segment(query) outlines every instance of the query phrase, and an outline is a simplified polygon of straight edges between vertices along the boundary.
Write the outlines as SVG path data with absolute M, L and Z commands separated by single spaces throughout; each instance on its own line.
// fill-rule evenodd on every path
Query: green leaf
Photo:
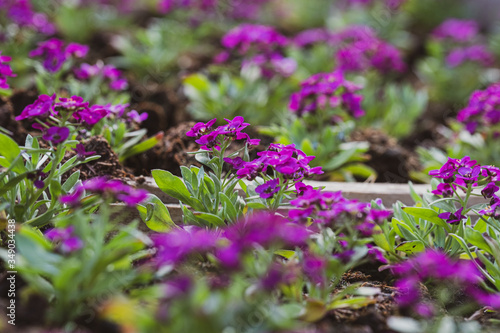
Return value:
M 155 146 L 160 142 L 161 142 L 164 136 L 164 132 L 159 132 L 159 133 L 133 146 L 120 155 L 119 160 L 121 162 L 125 161 L 128 158 L 135 155 L 142 153 L 151 149 Z
M 442 227 L 449 231 L 449 225 L 443 220 L 437 215 L 439 215 L 435 210 L 427 208 L 417 207 L 402 207 L 403 211 L 412 216 L 425 220 Z
M 75 185 L 78 181 L 79 179 L 80 173 L 79 169 L 72 174 L 70 175 L 66 181 L 62 186 L 62 190 L 66 193 L 70 191 Z
M 26 171 L 26 169 L 20 160 L 15 160 L 20 154 L 21 156 L 21 151 L 17 143 L 7 135 L 0 132 L 0 145 L 1 149 L 0 156 L 3 156 L 8 165 L 1 164 L 7 168 L 13 163 L 16 163 L 12 170 L 18 173 L 22 173 Z
M 26 172 L 16 176 L 11 179 L 5 184 L 4 183 L 0 189 L 0 196 L 4 195 L 7 192 L 17 185 L 19 183 L 25 179 L 29 173 L 30 172 Z
M 392 244 L 389 243 L 383 231 L 379 225 L 375 225 L 374 229 L 373 227 L 372 237 L 376 245 L 383 249 L 384 251 L 388 252 L 392 251 Z
M 203 205 L 201 205 L 192 198 L 190 193 L 181 178 L 175 176 L 169 172 L 162 170 L 156 169 L 152 171 L 152 175 L 156 183 L 160 189 L 167 194 L 194 208 L 196 210 L 203 210 Z
M 425 245 L 420 241 L 415 240 L 413 241 L 409 241 L 403 242 L 396 247 L 395 249 L 399 251 L 402 251 L 409 255 L 415 254 L 416 253 L 423 252 L 425 249 Z
M 173 228 L 177 228 L 177 225 L 173 221 L 166 206 L 156 195 L 150 194 L 148 200 L 147 206 L 142 205 L 138 205 L 137 208 L 142 219 L 145 224 L 152 230 L 158 232 L 167 232 Z
M 195 219 L 200 223 L 207 225 L 207 223 L 216 227 L 225 227 L 226 225 L 223 219 L 216 215 L 208 213 L 202 213 L 196 212 L 194 213 L 193 214 Z
M 234 205 L 231 201 L 224 193 L 220 193 L 221 202 L 223 206 L 224 212 L 224 216 L 229 218 L 230 220 L 234 222 L 238 217 L 238 213 Z
M 493 251 L 485 240 L 485 238 L 482 233 L 476 230 L 475 230 L 468 227 L 466 228 L 465 229 L 465 237 L 464 237 L 466 241 L 474 246 L 475 246 L 482 250 L 486 251 L 491 254 L 493 254 Z
M 296 252 L 291 250 L 278 250 L 273 253 L 276 255 L 278 255 L 284 257 L 286 259 L 290 259 L 294 256 Z

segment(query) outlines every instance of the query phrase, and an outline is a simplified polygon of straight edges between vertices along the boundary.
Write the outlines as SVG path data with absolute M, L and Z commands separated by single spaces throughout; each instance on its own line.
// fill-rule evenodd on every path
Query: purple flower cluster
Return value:
M 332 73 L 321 73 L 313 75 L 301 83 L 301 88 L 300 92 L 293 93 L 290 98 L 289 108 L 299 116 L 310 113 L 314 114 L 318 110 L 322 110 L 326 108 L 335 108 L 339 107 L 346 111 L 351 117 L 358 118 L 365 114 L 361 107 L 363 96 L 354 93 L 362 88 L 344 79 L 342 71 L 336 71 Z
M 66 46 L 64 41 L 56 38 L 53 38 L 46 41 L 38 43 L 38 47 L 29 53 L 29 57 L 41 57 L 43 60 L 43 65 L 46 70 L 52 73 L 57 72 L 63 65 L 66 61 L 72 57 L 81 58 L 85 57 L 87 55 L 89 48 L 88 46 L 75 43 L 70 43 Z
M 450 283 L 459 288 L 465 289 L 471 297 L 477 300 L 479 294 L 483 302 L 486 294 L 475 288 L 482 279 L 481 275 L 475 266 L 472 261 L 460 260 L 459 261 L 453 260 L 443 253 L 432 250 L 427 251 L 392 267 L 394 274 L 399 277 L 395 285 L 399 289 L 401 293 L 397 298 L 398 303 L 404 307 L 411 307 L 421 315 L 432 314 L 433 310 L 432 305 L 419 302 L 422 299 L 421 290 L 418 285 L 431 279 L 436 282 L 440 282 L 444 286 L 448 287 Z
M 464 190 L 469 186 L 476 187 L 479 183 L 488 184 L 480 191 L 485 199 L 490 199 L 490 205 L 486 208 L 480 211 L 479 214 L 500 218 L 500 214 L 496 212 L 497 207 L 500 206 L 500 197 L 496 194 L 500 188 L 496 184 L 500 179 L 500 168 L 492 166 L 481 166 L 474 160 L 467 156 L 461 159 L 455 159 L 449 158 L 447 162 L 439 169 L 428 172 L 432 177 L 442 179 L 443 183 L 439 184 L 436 190 L 432 191 L 433 194 L 445 197 L 451 197 L 456 192 L 457 188 Z M 453 224 L 458 224 L 467 217 L 463 213 L 463 207 L 454 212 L 445 212 L 438 215 L 448 223 Z
M 214 60 L 218 63 L 222 63 L 229 59 L 231 52 L 244 57 L 242 64 L 243 68 L 251 65 L 254 65 L 260 68 L 263 76 L 267 77 L 271 77 L 277 74 L 286 77 L 292 75 L 296 68 L 296 63 L 293 59 L 284 57 L 282 50 L 289 42 L 287 38 L 271 27 L 262 25 L 246 24 L 242 24 L 228 32 L 222 39 L 222 45 L 228 50 L 218 55 Z
M 76 207 L 80 206 L 84 194 L 89 193 L 99 195 L 106 198 L 110 197 L 119 201 L 121 201 L 132 207 L 136 206 L 147 199 L 148 193 L 146 190 L 140 189 L 136 189 L 117 180 L 110 180 L 105 177 L 98 177 L 87 180 L 70 194 L 59 197 L 60 202 L 69 206 Z
M 0 89 L 9 89 L 9 85 L 7 83 L 7 78 L 10 77 L 14 77 L 16 76 L 13 72 L 11 68 L 7 63 L 11 61 L 11 57 L 6 56 L 2 56 L 0 51 Z
M 263 247 L 267 248 L 273 245 L 289 247 L 304 245 L 310 235 L 307 228 L 298 224 L 292 223 L 281 217 L 267 213 L 259 213 L 251 216 L 244 220 L 220 230 L 209 230 L 197 228 L 192 226 L 174 230 L 170 232 L 156 236 L 154 240 L 157 250 L 157 261 L 159 265 L 174 265 L 186 260 L 193 254 L 202 254 L 213 253 L 224 267 L 233 269 L 239 267 L 241 255 L 251 251 L 257 247 Z
M 240 131 L 246 128 L 249 124 L 244 122 L 244 117 L 238 116 L 233 119 L 234 120 L 224 119 L 229 123 L 213 129 L 216 119 L 213 119 L 206 123 L 199 122 L 189 131 L 185 135 L 196 138 L 195 142 L 201 145 L 201 149 L 208 150 L 215 148 L 219 150 L 226 142 L 234 140 L 246 140 L 248 145 L 254 146 L 259 144 L 260 140 L 256 139 L 250 139 L 249 135 Z
M 372 28 L 362 25 L 353 25 L 339 32 L 333 32 L 323 29 L 315 29 L 303 31 L 295 37 L 294 43 L 300 47 L 304 47 L 318 43 L 325 43 L 335 49 L 335 56 L 338 68 L 347 72 L 362 72 L 370 69 L 374 69 L 384 74 L 394 71 L 402 72 L 407 68 L 398 49 L 392 45 L 378 38 L 375 32 Z
M 475 133 L 478 129 L 486 128 L 500 123 L 500 83 L 496 83 L 488 87 L 487 89 L 475 91 L 470 97 L 468 105 L 458 113 L 457 120 L 465 125 L 465 127 L 471 134 Z
M 232 166 L 239 178 L 245 178 L 249 180 L 254 180 L 257 176 L 266 174 L 270 167 L 285 179 L 290 179 L 296 181 L 310 176 L 316 174 L 323 174 L 321 167 L 310 167 L 309 163 L 316 157 L 312 156 L 308 156 L 303 152 L 295 147 L 295 145 L 270 144 L 267 150 L 257 153 L 259 157 L 251 161 L 247 162 L 238 157 L 232 159 L 224 157 L 224 161 Z M 275 194 L 277 185 L 275 181 L 264 184 L 259 189 L 260 195 Z
M 494 56 L 485 44 L 475 44 L 474 41 L 478 34 L 479 30 L 478 24 L 474 21 L 468 20 L 448 19 L 435 29 L 432 34 L 433 38 L 439 41 L 449 41 L 453 47 L 448 53 L 446 57 L 446 62 L 450 68 L 457 67 L 464 63 L 469 62 L 477 63 L 484 67 L 491 66 L 494 62 Z
M 38 13 L 33 11 L 31 4 L 29 0 L 5 0 L 1 2 L 0 12 L 5 11 L 9 19 L 20 27 L 26 27 L 37 31 L 46 35 L 53 35 L 56 31 L 55 26 L 51 23 L 46 15 L 42 13 Z
M 56 102 L 56 96 L 54 93 L 52 96 L 44 95 L 40 95 L 34 103 L 27 106 L 15 119 L 19 121 L 24 119 L 44 121 L 50 116 L 56 117 L 63 113 L 71 113 L 72 118 L 80 124 L 90 128 L 97 124 L 100 120 L 106 117 L 124 117 L 130 121 L 139 123 L 148 118 L 148 113 L 139 114 L 135 109 L 125 114 L 125 111 L 129 104 L 108 105 L 94 105 L 90 106 L 89 103 L 84 101 L 82 97 L 76 96 L 69 98 L 59 98 L 59 102 Z M 35 124 L 38 129 L 46 130 L 38 124 Z M 55 133 L 55 128 L 50 132 Z
M 94 65 L 92 65 L 85 63 L 81 64 L 80 67 L 74 70 L 75 76 L 78 79 L 82 81 L 86 81 L 92 78 L 97 77 L 102 77 L 102 79 L 109 82 L 109 88 L 113 90 L 119 91 L 124 90 L 128 87 L 128 82 L 123 76 L 120 70 L 118 70 L 115 66 L 111 65 L 105 65 L 101 62 L 99 62 Z
M 441 40 L 445 40 L 447 39 L 458 42 L 465 42 L 470 41 L 478 35 L 479 29 L 477 22 L 471 20 L 449 19 L 442 23 L 432 32 L 432 36 L 436 39 Z
M 317 223 L 329 225 L 342 225 L 342 223 L 348 223 L 367 236 L 371 235 L 374 226 L 381 223 L 392 215 L 391 211 L 372 208 L 370 203 L 361 202 L 344 198 L 341 192 L 325 192 L 302 183 L 296 184 L 297 198 L 289 203 L 295 208 L 290 210 L 289 217 L 291 220 L 304 223 L 310 219 Z
M 364 26 L 352 26 L 339 33 L 332 38 L 332 42 L 339 41 L 343 44 L 336 54 L 336 58 L 338 66 L 341 70 L 352 72 L 361 72 L 373 68 L 384 74 L 394 71 L 403 72 L 406 68 L 400 52 L 396 47 L 378 38 L 375 33 L 371 28 Z
M 78 250 L 84 247 L 83 241 L 78 237 L 74 235 L 74 226 L 70 226 L 65 228 L 54 228 L 49 230 L 45 233 L 45 237 L 50 241 L 59 243 L 59 247 L 63 253 L 70 253 Z

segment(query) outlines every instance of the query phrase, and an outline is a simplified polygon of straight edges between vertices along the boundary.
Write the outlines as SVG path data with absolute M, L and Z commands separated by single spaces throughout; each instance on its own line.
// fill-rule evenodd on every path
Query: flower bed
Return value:
M 334 0 L 185 1 L 169 0 L 141 1 L 89 0 L 74 1 L 0 0 L 0 308 L 0 332 L 140 332 L 476 332 L 497 331 L 500 306 L 500 178 L 498 145 L 500 110 L 498 30 L 484 16 L 483 4 L 449 0 Z

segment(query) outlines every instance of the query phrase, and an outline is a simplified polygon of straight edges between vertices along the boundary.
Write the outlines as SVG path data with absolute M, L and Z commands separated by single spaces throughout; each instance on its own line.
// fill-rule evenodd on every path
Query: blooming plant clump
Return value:
M 250 66 L 256 66 L 260 69 L 263 76 L 270 78 L 277 74 L 284 77 L 290 76 L 295 71 L 296 65 L 294 60 L 283 55 L 283 48 L 289 44 L 289 40 L 278 32 L 273 28 L 268 26 L 248 24 L 243 24 L 228 32 L 222 39 L 222 45 L 228 50 L 216 56 L 215 61 L 219 63 L 227 61 L 233 52 L 237 56 L 243 57 L 242 68 Z

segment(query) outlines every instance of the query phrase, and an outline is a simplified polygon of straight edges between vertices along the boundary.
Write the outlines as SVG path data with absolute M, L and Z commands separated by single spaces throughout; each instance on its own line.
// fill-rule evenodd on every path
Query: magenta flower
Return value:
M 97 152 L 93 151 L 87 152 L 84 145 L 82 144 L 77 144 L 75 148 L 72 148 L 72 150 L 74 150 L 76 152 L 77 158 L 79 161 L 84 161 L 88 155 L 89 156 L 93 155 Z
M 200 138 L 201 136 L 205 134 L 211 130 L 216 121 L 216 119 L 212 119 L 205 124 L 206 123 L 199 122 L 192 127 L 186 134 L 187 136 L 192 137 Z
M 434 38 L 439 39 L 451 39 L 457 42 L 465 42 L 469 41 L 477 35 L 479 30 L 478 24 L 474 21 L 470 20 L 448 19 L 435 29 L 432 34 Z
M 54 126 L 46 130 L 42 137 L 43 139 L 52 143 L 53 144 L 58 144 L 65 141 L 69 136 L 70 132 L 69 128 L 65 127 L 60 127 Z
M 261 198 L 266 199 L 272 198 L 276 192 L 277 193 L 280 189 L 279 184 L 279 179 L 277 178 L 268 181 L 261 185 L 257 186 L 255 190 L 259 195 Z
M 324 73 L 316 74 L 310 77 L 305 81 L 301 83 L 301 91 L 291 94 L 289 108 L 300 116 L 309 113 L 314 113 L 319 109 L 342 107 L 346 112 L 357 119 L 365 113 L 361 108 L 361 104 L 363 97 L 354 93 L 361 88 L 344 79 L 342 71 L 336 71 L 331 73 Z
M 8 17 L 14 22 L 21 27 L 27 27 L 35 30 L 41 33 L 46 35 L 50 35 L 55 34 L 56 30 L 53 24 L 49 22 L 49 20 L 45 14 L 43 13 L 34 12 L 30 3 L 29 0 L 17 0 L 13 1 L 6 1 L 6 3 L 0 3 L 1 8 L 6 10 Z
M 457 171 L 456 177 L 457 179 L 461 179 L 467 184 L 469 184 L 477 182 L 479 176 L 481 171 L 481 166 L 477 165 L 472 168 L 468 167 L 460 167 Z
M 84 244 L 82 240 L 78 237 L 73 235 L 74 233 L 74 226 L 70 226 L 65 228 L 55 228 L 51 229 L 44 234 L 50 241 L 54 242 L 59 243 L 59 247 L 63 253 L 70 253 L 78 250 L 83 248 Z
M 159 265 L 177 264 L 187 259 L 190 255 L 198 253 L 204 253 L 214 249 L 220 237 L 218 232 L 194 227 L 186 227 L 186 228 L 177 229 L 157 236 L 153 238 L 157 252 L 156 259 Z
M 140 124 L 147 119 L 148 119 L 148 115 L 149 116 L 147 112 L 144 112 L 140 114 L 135 110 L 131 110 L 131 111 L 127 113 L 127 117 L 133 122 Z
M 52 73 L 57 72 L 68 59 L 73 56 L 79 58 L 84 57 L 88 51 L 88 46 L 72 43 L 65 47 L 65 42 L 57 38 L 53 38 L 46 41 L 38 43 L 38 47 L 29 53 L 30 57 L 43 57 L 43 65 L 46 70 Z
M 55 110 L 61 110 L 74 111 L 79 109 L 86 108 L 89 106 L 89 102 L 84 102 L 83 98 L 78 96 L 73 96 L 70 98 L 59 98 L 59 102 L 54 105 Z
M 110 113 L 109 109 L 105 106 L 98 105 L 94 105 L 89 108 L 84 108 L 76 111 L 73 115 L 74 118 L 81 123 L 89 127 L 93 127 L 96 124 L 102 119 L 106 117 Z
M 463 208 L 462 206 L 461 208 L 456 211 L 455 213 L 447 212 L 442 213 L 438 215 L 438 217 L 446 221 L 446 223 L 453 224 L 458 224 L 466 218 L 467 217 L 462 214 Z
M 457 116 L 457 120 L 465 125 L 467 130 L 471 133 L 475 133 L 477 129 L 481 129 L 496 125 L 500 122 L 500 118 L 496 116 L 497 111 L 500 107 L 500 84 L 497 83 L 490 86 L 485 90 L 480 90 L 476 91 L 471 95 L 468 106 L 460 111 Z
M 109 197 L 124 202 L 129 206 L 134 207 L 141 203 L 147 199 L 148 191 L 141 189 L 136 189 L 117 180 L 109 180 L 104 177 L 96 177 L 86 181 L 80 186 L 75 189 L 73 193 L 59 197 L 59 200 L 63 203 L 69 206 L 79 206 L 84 192 L 100 195 L 104 197 Z
M 455 185 L 446 183 L 439 183 L 436 189 L 431 192 L 436 195 L 441 195 L 444 197 L 452 197 L 454 193 Z
M 91 79 L 98 76 L 103 78 L 108 84 L 110 89 L 118 91 L 125 90 L 128 86 L 128 82 L 124 77 L 121 71 L 112 65 L 105 65 L 100 61 L 95 64 L 96 65 L 92 65 L 85 63 L 81 64 L 79 68 L 74 70 L 75 77 L 78 79 L 83 81 Z
M 484 187 L 481 192 L 483 196 L 485 199 L 490 198 L 492 198 L 495 194 L 500 188 L 493 182 L 491 182 Z
M 494 64 L 494 55 L 488 50 L 487 46 L 483 45 L 471 45 L 473 46 L 462 47 L 456 48 L 450 51 L 446 58 L 447 63 L 451 68 L 456 67 L 466 62 L 474 62 L 479 64 L 485 67 L 490 66 Z
M 55 115 L 55 111 L 54 111 L 53 107 L 56 97 L 55 93 L 51 96 L 45 95 L 40 95 L 34 103 L 29 105 L 22 111 L 20 115 L 15 118 L 17 121 L 25 119 L 29 119 L 31 120 L 35 118 L 41 119 L 46 118 L 51 115 Z
M 222 39 L 222 45 L 226 48 L 235 50 L 242 55 L 246 54 L 251 48 L 260 53 L 264 52 L 264 53 L 275 50 L 277 48 L 286 46 L 288 43 L 288 39 L 279 33 L 271 27 L 261 25 L 243 24 L 229 31 Z
M 0 89 L 9 89 L 9 85 L 7 83 L 7 78 L 10 77 L 16 77 L 16 74 L 14 74 L 11 68 L 7 63 L 11 61 L 11 57 L 6 56 L 2 56 L 0 51 Z

